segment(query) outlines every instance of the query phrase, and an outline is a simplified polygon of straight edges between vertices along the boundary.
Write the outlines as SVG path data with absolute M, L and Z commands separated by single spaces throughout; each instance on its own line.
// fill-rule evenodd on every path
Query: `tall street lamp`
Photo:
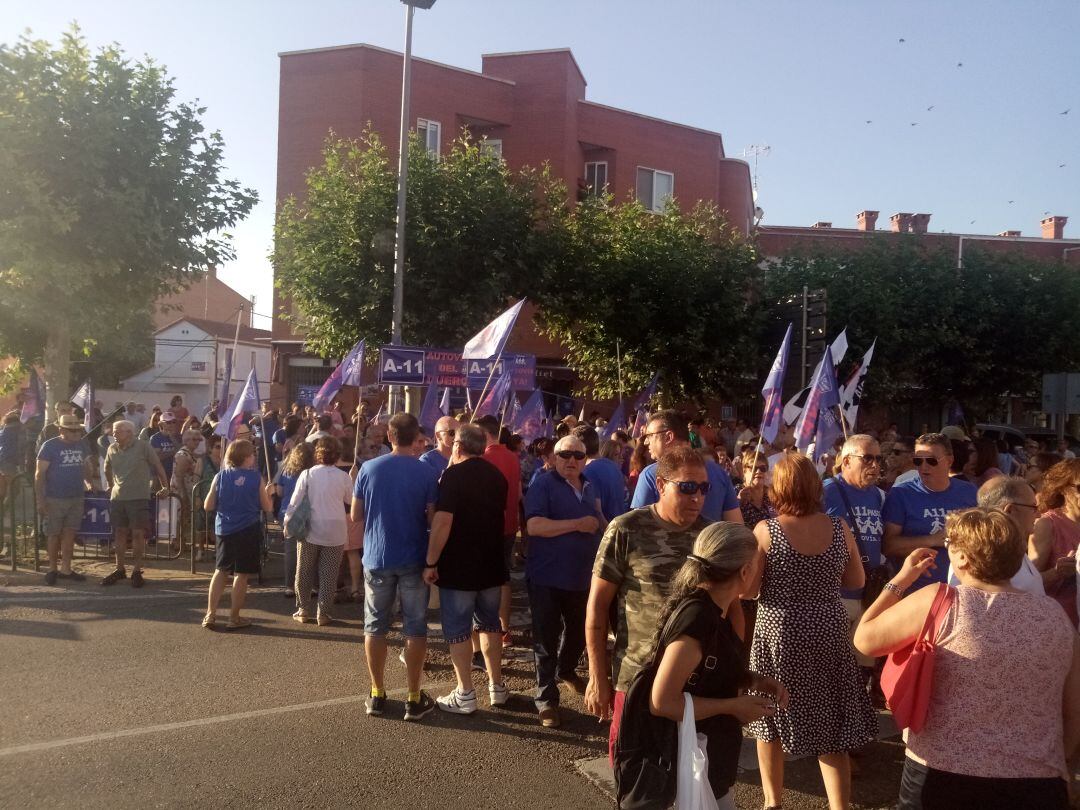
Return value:
M 395 238 L 394 284 L 392 314 L 392 344 L 402 345 L 403 301 L 403 288 L 405 264 L 405 243 L 406 199 L 408 164 L 408 139 L 410 116 L 411 63 L 413 16 L 415 8 L 430 9 L 437 0 L 401 0 L 406 7 L 406 31 L 403 64 L 403 73 L 397 197 L 397 212 Z M 391 388 L 391 412 L 401 411 L 398 390 Z

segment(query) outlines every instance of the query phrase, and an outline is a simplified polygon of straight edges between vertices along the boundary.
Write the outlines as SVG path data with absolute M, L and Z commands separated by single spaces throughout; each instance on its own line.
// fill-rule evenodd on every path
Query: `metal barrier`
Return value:
M 182 505 L 178 496 L 173 493 L 161 496 L 152 496 L 149 500 L 151 520 L 144 547 L 143 559 L 178 559 L 183 553 L 184 536 L 180 526 Z M 112 556 L 113 530 L 111 519 L 111 503 L 107 493 L 96 492 L 85 495 L 83 522 L 76 536 L 75 556 L 82 559 L 107 560 Z M 128 554 L 132 553 L 129 543 Z
M 17 571 L 21 560 L 32 561 L 34 571 L 39 570 L 42 535 L 34 487 L 33 473 L 24 472 L 13 476 L 10 480 L 6 496 L 0 504 L 0 544 L 3 548 L 0 554 L 10 557 L 10 571 Z

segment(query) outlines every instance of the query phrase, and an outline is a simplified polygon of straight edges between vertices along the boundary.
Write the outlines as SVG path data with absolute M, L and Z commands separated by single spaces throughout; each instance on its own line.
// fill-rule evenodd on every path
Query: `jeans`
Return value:
M 537 689 L 535 704 L 539 711 L 559 706 L 558 678 L 574 677 L 578 662 L 585 648 L 585 621 L 588 592 L 559 589 L 528 582 L 528 591 L 532 621 Z
M 1019 808 L 1038 808 L 1042 810 L 1066 810 L 1069 806 L 1066 782 L 1061 778 L 995 778 L 970 776 L 943 771 L 928 767 L 906 756 L 901 781 L 897 810 L 1015 810 Z
M 365 617 L 364 628 L 366 636 L 386 636 L 391 624 L 395 594 L 399 597 L 402 615 L 403 635 L 407 638 L 427 638 L 427 611 L 429 600 L 429 589 L 422 579 L 423 564 L 364 570 L 365 588 Z

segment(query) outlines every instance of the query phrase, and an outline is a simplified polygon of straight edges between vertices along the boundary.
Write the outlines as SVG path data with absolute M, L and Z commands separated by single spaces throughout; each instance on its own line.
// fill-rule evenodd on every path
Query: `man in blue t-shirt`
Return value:
M 599 437 L 596 430 L 588 424 L 577 425 L 573 432 L 583 443 L 588 457 L 582 476 L 591 484 L 601 503 L 601 507 L 605 520 L 609 521 L 628 511 L 626 482 L 619 465 L 610 459 L 599 457 Z
M 181 448 L 180 424 L 175 415 L 170 409 L 163 413 L 161 420 L 161 429 L 150 437 L 150 446 L 156 451 L 164 469 L 167 478 L 171 480 L 175 454 Z
M 598 498 L 589 482 L 582 477 L 586 456 L 584 443 L 575 436 L 564 436 L 555 446 L 555 469 L 539 476 L 529 488 L 525 500 L 525 518 L 530 539 L 525 568 L 532 620 L 537 691 L 535 703 L 543 727 L 560 726 L 558 682 L 563 682 L 580 694 L 584 694 L 585 682 L 576 672 L 577 663 L 585 649 L 585 619 L 593 563 L 606 525 Z
M 926 547 L 937 551 L 936 567 L 929 573 L 929 578 L 918 583 L 917 588 L 932 582 L 946 582 L 949 563 L 944 534 L 945 517 L 951 512 L 977 506 L 977 491 L 974 485 L 962 479 L 949 477 L 953 456 L 950 440 L 942 433 L 929 433 L 918 437 L 915 442 L 913 462 L 919 474 L 919 479 L 892 486 L 887 495 L 881 512 L 884 523 L 884 553 L 899 564 L 914 549 Z
M 841 473 L 824 482 L 823 508 L 827 515 L 842 518 L 851 528 L 859 550 L 865 574 L 882 564 L 882 542 L 884 530 L 881 514 L 884 494 L 876 485 L 881 475 L 883 464 L 879 443 L 871 436 L 864 434 L 854 434 L 846 440 L 840 452 Z M 849 620 L 849 636 L 852 640 L 863 611 L 862 602 L 863 593 L 861 589 L 841 589 L 841 595 Z M 863 655 L 853 647 L 857 661 L 862 667 L 873 667 L 874 659 Z
M 435 426 L 435 447 L 420 455 L 420 460 L 431 467 L 438 477 L 442 474 L 448 466 L 452 453 L 456 432 L 459 426 L 457 420 L 450 416 L 441 416 Z
M 435 708 L 434 701 L 419 688 L 426 651 L 429 590 L 423 579 L 429 528 L 438 494 L 437 476 L 432 468 L 413 455 L 413 447 L 419 433 L 419 424 L 412 414 L 400 413 L 390 419 L 388 434 L 392 449 L 390 453 L 364 462 L 357 476 L 351 508 L 351 519 L 364 525 L 365 629 L 365 654 L 371 680 L 371 693 L 366 705 L 367 715 L 380 716 L 387 705 L 384 678 L 387 645 L 385 638 L 392 620 L 395 596 L 400 598 L 406 644 L 405 655 L 408 691 L 405 720 L 417 721 Z
M 62 415 L 56 422 L 60 435 L 44 442 L 38 452 L 35 476 L 35 491 L 38 511 L 44 520 L 49 567 L 44 581 L 51 586 L 61 577 L 75 581 L 85 581 L 85 576 L 71 570 L 75 535 L 81 525 L 84 511 L 84 495 L 88 484 L 93 486 L 93 467 L 90 448 L 83 436 L 83 425 L 75 415 Z M 62 554 L 62 563 L 58 571 L 58 560 Z
M 739 523 L 744 523 L 738 499 L 729 476 L 716 462 L 707 459 L 705 463 L 710 485 L 701 514 L 709 522 L 725 521 Z M 690 447 L 687 420 L 672 410 L 664 410 L 652 415 L 642 436 L 652 457 L 657 460 L 670 449 L 682 446 Z M 656 482 L 656 462 L 643 469 L 638 480 L 630 508 L 638 508 L 656 503 L 660 498 Z

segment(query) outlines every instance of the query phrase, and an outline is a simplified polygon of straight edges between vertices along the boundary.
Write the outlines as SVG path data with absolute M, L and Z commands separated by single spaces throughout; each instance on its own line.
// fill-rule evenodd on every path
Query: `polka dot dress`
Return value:
M 781 681 L 790 693 L 789 709 L 750 724 L 750 733 L 759 740 L 780 740 L 786 754 L 797 756 L 816 755 L 856 749 L 876 738 L 877 719 L 849 642 L 847 615 L 840 597 L 840 579 L 850 557 L 840 519 L 832 518 L 833 534 L 829 547 L 819 555 L 804 555 L 793 548 L 776 518 L 767 521 L 772 542 L 766 560 L 751 651 L 751 670 Z

